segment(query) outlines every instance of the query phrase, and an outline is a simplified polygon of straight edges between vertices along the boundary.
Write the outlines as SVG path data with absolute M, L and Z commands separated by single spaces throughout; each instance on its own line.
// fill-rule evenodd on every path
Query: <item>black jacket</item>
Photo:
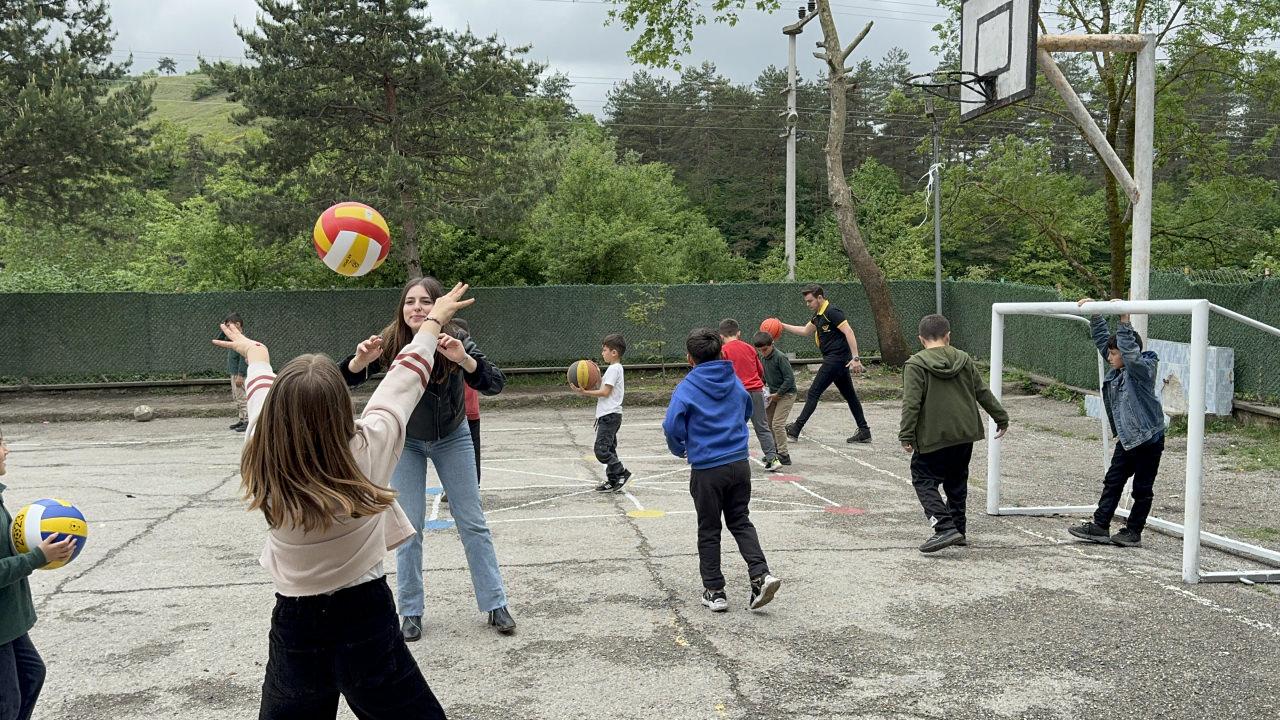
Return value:
M 476 371 L 464 374 L 460 369 L 450 373 L 443 384 L 433 382 L 428 385 L 420 401 L 413 411 L 407 425 L 407 437 L 424 441 L 434 441 L 450 435 L 465 419 L 463 382 L 485 395 L 495 395 L 501 392 L 505 385 L 505 378 L 500 369 L 486 358 L 469 336 L 462 335 L 461 339 L 467 353 L 477 361 Z M 348 386 L 356 387 L 383 369 L 381 360 L 376 360 L 360 372 L 354 373 L 347 369 L 354 353 L 340 361 L 339 367 Z

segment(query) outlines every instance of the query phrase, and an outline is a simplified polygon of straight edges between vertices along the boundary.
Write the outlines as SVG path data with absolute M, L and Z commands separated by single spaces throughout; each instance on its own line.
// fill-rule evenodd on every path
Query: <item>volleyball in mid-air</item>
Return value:
M 46 537 L 55 536 L 60 542 L 69 536 L 76 538 L 75 549 L 67 561 L 48 563 L 41 568 L 46 570 L 59 568 L 74 560 L 83 549 L 88 535 L 88 525 L 82 513 L 69 502 L 56 499 L 40 499 L 20 509 L 14 516 L 10 530 L 10 538 L 16 551 L 20 554 L 28 552 L 38 546 Z
M 384 218 L 373 208 L 358 202 L 343 202 L 331 206 L 320 215 L 313 229 L 313 244 L 320 258 L 329 268 L 342 275 L 352 277 L 362 276 L 375 269 L 385 261 L 390 248 L 390 237 L 389 228 Z

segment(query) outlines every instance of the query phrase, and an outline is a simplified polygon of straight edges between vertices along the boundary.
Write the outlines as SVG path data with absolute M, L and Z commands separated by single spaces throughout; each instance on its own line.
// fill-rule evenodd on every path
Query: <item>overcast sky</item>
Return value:
M 625 54 L 635 35 L 615 25 L 605 26 L 608 5 L 598 0 L 433 0 L 428 9 L 435 23 L 452 29 L 470 29 L 480 35 L 495 34 L 511 45 L 531 45 L 530 57 L 568 75 L 575 85 L 571 95 L 581 111 L 599 115 L 611 85 L 636 70 Z M 133 72 L 154 69 L 160 56 L 173 56 L 182 73 L 196 66 L 196 57 L 239 59 L 244 48 L 233 26 L 254 24 L 258 8 L 253 0 L 110 0 L 111 11 L 118 37 L 114 47 L 119 56 L 134 54 Z M 698 29 L 692 54 L 683 60 L 687 65 L 709 60 L 735 82 L 750 83 L 769 64 L 785 68 L 787 47 L 781 27 L 794 21 L 800 0 L 786 0 L 785 9 L 771 15 L 752 10 L 745 12 L 736 28 L 712 23 Z M 868 19 L 877 23 L 856 54 L 876 61 L 894 46 L 907 50 L 918 73 L 934 67 L 928 48 L 936 41 L 932 28 L 943 13 L 929 0 L 838 0 L 832 4 L 844 38 L 852 38 Z M 810 55 L 821 33 L 811 24 L 799 42 L 800 74 L 811 79 L 819 72 L 819 62 Z

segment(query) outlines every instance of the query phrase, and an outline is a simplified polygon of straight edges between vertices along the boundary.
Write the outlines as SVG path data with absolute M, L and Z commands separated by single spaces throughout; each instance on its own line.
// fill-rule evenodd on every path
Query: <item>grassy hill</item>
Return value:
M 218 93 L 193 101 L 193 91 L 207 80 L 203 75 L 154 76 L 148 80 L 155 83 L 154 101 L 155 111 L 152 115 L 153 120 L 168 120 L 182 126 L 192 133 L 204 135 L 210 139 L 231 142 L 239 140 L 246 132 L 245 127 L 235 125 L 230 121 L 231 114 L 240 108 L 239 104 L 228 102 L 226 93 Z

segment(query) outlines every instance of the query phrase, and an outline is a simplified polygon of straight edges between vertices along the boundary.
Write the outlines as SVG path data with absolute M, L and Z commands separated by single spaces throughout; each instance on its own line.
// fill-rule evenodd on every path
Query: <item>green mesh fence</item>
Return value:
M 1199 276 L 1186 276 L 1175 273 L 1152 274 L 1151 297 L 1166 299 L 1206 299 L 1215 304 L 1275 327 L 1280 327 L 1280 278 L 1267 278 L 1244 282 L 1221 282 L 1229 278 L 1220 273 L 1206 275 L 1215 282 L 1202 282 Z M 1235 357 L 1235 389 L 1237 395 L 1261 399 L 1268 402 L 1280 402 L 1280 339 L 1230 319 L 1215 315 L 1210 318 L 1209 341 L 1213 345 L 1233 348 Z M 1190 318 L 1182 316 L 1157 316 L 1150 319 L 1150 331 L 1155 338 L 1187 341 L 1190 333 Z
M 0 294 L 0 381 L 54 382 L 224 373 L 226 354 L 209 343 L 221 318 L 233 309 L 244 316 L 248 333 L 268 343 L 277 364 L 303 352 L 324 352 L 336 358 L 349 354 L 358 341 L 378 331 L 395 316 L 398 290 L 371 290 L 169 294 Z M 481 348 L 503 367 L 559 367 L 581 357 L 596 358 L 604 335 L 619 331 L 627 337 L 629 362 L 682 361 L 687 330 L 734 316 L 749 336 L 767 316 L 802 325 L 809 316 L 800 296 L 801 283 L 660 286 L 574 286 L 475 288 L 476 306 L 464 313 Z M 1084 324 L 1051 318 L 1011 317 L 1006 319 L 1006 363 L 1089 389 L 1096 386 L 1096 363 Z M 984 359 L 990 346 L 990 305 L 997 301 L 1058 301 L 1055 290 L 1015 284 L 952 281 L 944 287 L 944 310 L 952 321 L 954 344 Z M 1222 319 L 1214 319 L 1211 341 L 1237 349 L 1237 389 L 1244 394 L 1280 397 L 1280 344 L 1262 334 Z M 1153 277 L 1152 297 L 1201 297 L 1273 325 L 1280 325 L 1280 288 L 1275 280 L 1231 285 L 1193 283 L 1180 276 Z M 858 283 L 825 283 L 828 297 L 850 317 L 863 355 L 879 354 L 869 306 Z M 918 318 L 934 310 L 933 285 L 927 281 L 898 281 L 890 284 L 905 335 L 914 348 Z M 1157 338 L 1186 341 L 1188 333 L 1184 319 L 1163 317 L 1151 325 Z M 811 340 L 785 334 L 779 348 L 803 358 L 819 354 Z

